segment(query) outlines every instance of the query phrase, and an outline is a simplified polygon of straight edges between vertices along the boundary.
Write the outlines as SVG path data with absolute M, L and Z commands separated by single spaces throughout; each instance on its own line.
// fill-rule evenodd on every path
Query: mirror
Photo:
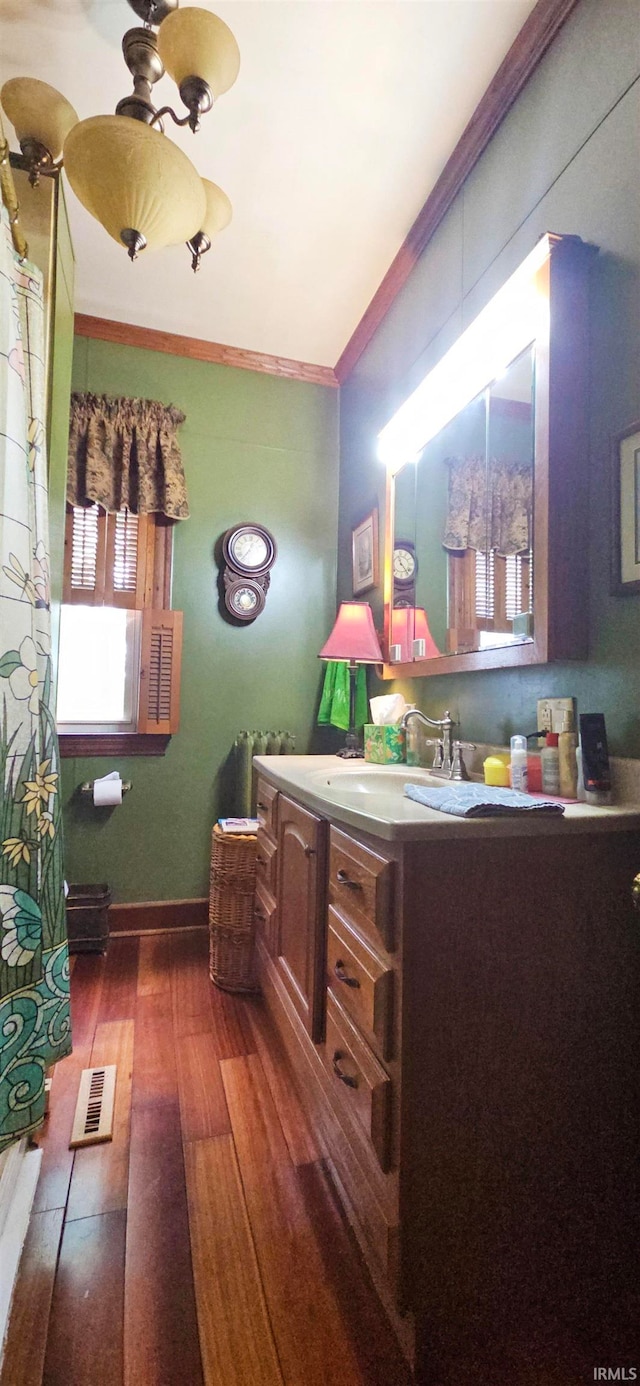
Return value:
M 438 673 L 457 668 L 491 667 L 569 657 L 568 650 L 584 649 L 584 622 L 580 614 L 586 508 L 579 437 L 584 438 L 586 425 L 583 335 L 586 330 L 586 294 L 582 294 L 587 247 L 576 238 L 546 236 L 380 434 L 380 450 L 388 468 L 387 512 L 386 625 L 389 659 L 385 677 L 414 672 Z M 561 579 L 550 608 L 550 577 L 554 569 Z M 563 508 L 550 508 L 551 493 L 555 493 Z

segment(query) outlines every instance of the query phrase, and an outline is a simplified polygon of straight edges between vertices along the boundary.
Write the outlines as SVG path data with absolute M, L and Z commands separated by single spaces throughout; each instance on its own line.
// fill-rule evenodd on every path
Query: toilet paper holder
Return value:
M 82 783 L 80 787 L 80 793 L 84 795 L 89 795 L 93 796 L 94 781 Z M 122 793 L 123 795 L 132 789 L 132 783 L 129 781 L 122 781 Z

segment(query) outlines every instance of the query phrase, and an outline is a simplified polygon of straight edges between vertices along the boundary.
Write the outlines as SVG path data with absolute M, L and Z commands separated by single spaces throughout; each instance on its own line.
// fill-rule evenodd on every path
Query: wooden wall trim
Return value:
M 332 367 L 312 364 L 229 346 L 200 339 L 82 314 L 75 314 L 75 332 L 77 336 L 156 351 L 183 357 L 330 387 L 337 389 L 339 382 Z
M 339 385 L 345 382 L 376 331 L 462 186 L 514 102 L 579 0 L 540 0 L 527 19 L 473 114 L 452 154 L 369 305 L 336 364 L 335 372 Z
M 208 898 L 197 898 L 184 900 L 120 903 L 112 904 L 109 908 L 109 930 L 113 935 L 124 932 L 133 933 L 194 927 L 208 927 Z

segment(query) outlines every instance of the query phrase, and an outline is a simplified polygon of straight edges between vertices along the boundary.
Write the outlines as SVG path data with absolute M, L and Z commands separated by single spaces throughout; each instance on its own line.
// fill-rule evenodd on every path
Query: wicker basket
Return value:
M 225 990 L 236 992 L 252 992 L 257 990 L 254 967 L 254 901 L 256 866 L 256 835 L 226 835 L 216 824 L 212 831 L 209 909 L 210 949 L 210 975 L 215 984 Z

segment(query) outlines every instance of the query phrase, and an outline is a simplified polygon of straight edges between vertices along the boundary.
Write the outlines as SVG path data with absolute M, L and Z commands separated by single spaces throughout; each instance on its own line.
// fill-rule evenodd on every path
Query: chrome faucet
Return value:
M 438 720 L 432 720 L 415 707 L 406 711 L 401 720 L 401 726 L 406 729 L 411 718 L 418 718 L 423 724 L 440 730 L 442 736 L 436 740 L 427 740 L 426 744 L 435 746 L 433 765 L 431 769 L 432 773 L 453 780 L 467 780 L 468 776 L 462 754 L 462 749 L 474 749 L 474 744 L 452 739 L 455 724 L 448 710 L 444 712 L 443 717 Z

